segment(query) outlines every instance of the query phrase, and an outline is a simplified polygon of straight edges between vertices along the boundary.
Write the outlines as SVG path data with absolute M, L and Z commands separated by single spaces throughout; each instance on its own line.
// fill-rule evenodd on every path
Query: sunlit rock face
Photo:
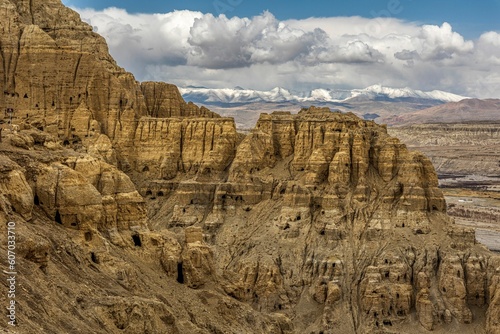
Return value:
M 162 83 L 137 83 L 132 75 L 119 68 L 109 54 L 104 40 L 57 0 L 0 1 L 0 53 L 3 84 L 2 105 L 15 107 L 14 123 L 18 133 L 4 133 L 0 163 L 0 222 L 17 222 L 19 281 L 23 283 L 23 292 L 19 297 L 21 330 L 26 332 L 161 333 L 282 333 L 462 332 L 498 333 L 500 260 L 475 241 L 473 231 L 456 227 L 445 212 L 445 204 L 432 163 L 420 153 L 409 151 L 399 140 L 388 135 L 385 126 L 322 108 L 302 109 L 298 114 L 284 113 L 263 114 L 248 136 L 237 133 L 234 121 L 184 101 L 175 86 Z M 1 252 L 6 253 L 6 243 L 0 244 Z

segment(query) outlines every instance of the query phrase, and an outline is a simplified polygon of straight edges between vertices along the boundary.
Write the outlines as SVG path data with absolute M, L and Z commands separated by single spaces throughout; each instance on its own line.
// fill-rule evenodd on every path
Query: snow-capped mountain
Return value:
M 463 96 L 436 90 L 427 92 L 405 88 L 398 89 L 386 87 L 379 85 L 375 85 L 362 89 L 345 90 L 331 89 L 315 89 L 309 92 L 292 92 L 281 87 L 277 87 L 269 91 L 264 91 L 245 89 L 238 87 L 231 89 L 226 88 L 220 89 L 215 89 L 199 87 L 192 87 L 180 88 L 180 92 L 186 100 L 201 103 L 220 103 L 235 104 L 261 102 L 329 102 L 338 103 L 347 102 L 354 100 L 391 100 L 414 99 L 432 100 L 443 102 L 455 102 L 468 98 Z

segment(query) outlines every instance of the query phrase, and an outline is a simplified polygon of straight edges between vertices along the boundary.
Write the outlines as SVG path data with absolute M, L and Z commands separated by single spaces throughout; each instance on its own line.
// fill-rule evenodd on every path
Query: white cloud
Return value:
M 483 97 L 500 97 L 500 79 L 498 75 L 500 68 L 500 33 L 488 31 L 474 41 L 465 39 L 446 22 L 441 25 L 421 25 L 392 18 L 335 17 L 280 21 L 268 12 L 252 18 L 228 17 L 189 11 L 176 11 L 164 14 L 130 14 L 119 8 L 109 8 L 102 11 L 87 9 L 77 9 L 81 16 L 107 39 L 111 53 L 119 64 L 135 74 L 139 80 L 160 80 L 182 85 L 202 85 L 215 88 L 239 86 L 264 90 L 279 86 L 299 90 L 315 88 L 362 88 L 375 84 L 397 87 L 410 87 L 423 90 L 439 89 L 465 95 Z

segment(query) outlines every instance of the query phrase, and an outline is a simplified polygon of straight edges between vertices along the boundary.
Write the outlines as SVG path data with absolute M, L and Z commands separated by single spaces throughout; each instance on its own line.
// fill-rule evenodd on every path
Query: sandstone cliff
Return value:
M 0 52 L 4 90 L 1 105 L 15 110 L 15 131 L 5 131 L 0 148 L 0 221 L 16 221 L 18 240 L 18 331 L 25 333 L 350 333 L 458 332 L 499 333 L 500 259 L 475 242 L 474 231 L 456 227 L 446 213 L 446 207 L 432 163 L 421 153 L 409 151 L 399 140 L 388 135 L 386 128 L 354 116 L 317 108 L 304 109 L 297 115 L 285 113 L 264 114 L 248 136 L 238 135 L 233 121 L 183 101 L 175 86 L 159 83 L 137 83 L 132 75 L 117 66 L 108 53 L 104 40 L 57 0 L 42 1 L 0 0 Z M 0 250 L 5 254 L 6 242 L 2 239 Z
M 142 189 L 147 196 L 152 224 L 156 229 L 201 226 L 205 232 L 205 239 L 214 249 L 217 257 L 216 272 L 222 278 L 221 285 L 228 294 L 262 311 L 282 313 L 293 319 L 295 332 L 351 332 L 355 333 L 382 332 L 406 332 L 409 320 L 416 318 L 421 325 L 419 332 L 429 330 L 448 332 L 459 327 L 465 330 L 495 332 L 494 321 L 482 322 L 485 315 L 491 301 L 487 288 L 495 281 L 497 266 L 485 248 L 476 244 L 473 230 L 455 227 L 446 214 L 445 203 L 437 182 L 437 177 L 429 160 L 419 153 L 410 151 L 396 139 L 389 136 L 385 128 L 352 115 L 312 108 L 295 115 L 281 113 L 262 115 L 256 127 L 239 145 L 224 182 L 193 182 L 189 180 L 151 181 L 148 189 Z

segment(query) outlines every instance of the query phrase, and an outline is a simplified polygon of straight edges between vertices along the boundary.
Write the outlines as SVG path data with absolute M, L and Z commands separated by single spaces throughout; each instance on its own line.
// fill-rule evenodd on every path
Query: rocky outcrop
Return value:
M 475 244 L 473 231 L 453 227 L 446 213 L 446 207 L 432 163 L 420 153 L 410 151 L 396 139 L 389 136 L 385 128 L 372 122 L 363 121 L 352 115 L 311 108 L 294 115 L 283 113 L 262 116 L 256 127 L 239 145 L 228 170 L 228 182 L 182 181 L 189 174 L 179 174 L 177 180 L 151 182 L 148 191 L 151 195 L 150 209 L 156 228 L 196 226 L 203 227 L 206 241 L 213 245 L 217 259 L 215 268 L 226 293 L 265 312 L 284 312 L 293 318 L 297 332 L 332 331 L 340 325 L 344 332 L 360 332 L 402 330 L 414 313 L 425 330 L 445 330 L 455 322 L 467 324 L 475 322 L 470 307 L 486 308 L 486 287 L 493 281 L 484 275 L 484 269 L 489 266 L 485 250 Z M 341 314 L 349 309 L 350 319 Z
M 170 118 L 166 119 L 142 118 L 138 125 L 134 140 L 134 154 L 130 154 L 129 161 L 135 171 L 145 173 L 148 178 L 163 179 L 169 180 L 175 178 L 178 173 L 194 175 L 204 175 L 217 174 L 225 170 L 230 164 L 235 153 L 238 137 L 233 120 L 226 118 Z
M 137 83 L 131 74 L 118 67 L 108 52 L 104 39 L 92 31 L 92 27 L 80 20 L 78 14 L 65 7 L 57 0 L 43 1 L 5 1 L 0 4 L 1 10 L 0 28 L 3 32 L 0 45 L 0 59 L 6 65 L 0 68 L 4 94 L 0 96 L 0 108 L 13 108 L 15 123 L 27 123 L 60 139 L 61 143 L 78 147 L 82 144 L 90 150 L 103 152 L 107 162 L 120 165 L 123 169 L 144 165 L 149 162 L 137 157 L 137 153 L 151 145 L 143 142 L 150 134 L 157 143 L 153 150 L 160 146 L 167 146 L 165 140 L 179 138 L 181 133 L 187 132 L 186 141 L 193 133 L 192 125 L 187 124 L 172 131 L 168 138 L 159 136 L 168 129 L 161 126 L 177 122 L 170 118 L 190 117 L 215 119 L 219 116 L 205 108 L 184 101 L 175 85 L 153 82 Z M 214 121 L 207 125 L 207 152 L 219 142 L 212 143 L 210 136 L 218 138 L 220 127 L 227 131 L 227 120 Z M 149 117 L 162 118 L 152 129 Z M 217 160 L 226 156 L 216 152 L 208 159 Z M 198 157 L 186 164 L 197 164 L 205 160 Z M 113 146 L 112 152 L 103 135 L 108 137 Z M 150 167 L 159 170 L 162 160 Z M 152 156 L 147 160 L 153 160 L 156 156 Z M 17 140 L 22 147 L 26 145 Z M 145 131 L 145 123 L 149 128 Z
M 145 100 L 147 111 L 147 115 L 157 118 L 184 117 L 201 117 L 216 118 L 221 117 L 217 114 L 212 112 L 206 108 L 197 106 L 191 102 L 185 103 L 177 87 L 174 85 L 161 82 L 143 82 L 140 86 Z
M 323 108 L 302 109 L 297 115 L 282 113 L 264 114 L 248 136 L 237 134 L 233 119 L 219 117 L 205 109 L 184 102 L 174 86 L 160 83 L 138 84 L 132 75 L 119 68 L 110 57 L 103 39 L 58 1 L 0 0 L 1 53 L 4 93 L 1 106 L 14 107 L 16 131 L 5 133 L 0 162 L 0 221 L 15 221 L 19 228 L 19 281 L 23 281 L 19 327 L 24 332 L 189 333 L 345 333 L 455 331 L 497 332 L 498 328 L 498 258 L 476 243 L 473 231 L 453 226 L 431 162 L 421 153 L 409 151 L 398 139 L 390 136 L 384 126 Z
M 26 179 L 22 169 L 20 166 L 6 156 L 0 155 L 0 193 L 8 207 L 2 209 L 7 211 L 17 213 L 26 220 L 31 220 L 34 200 L 33 192 Z

